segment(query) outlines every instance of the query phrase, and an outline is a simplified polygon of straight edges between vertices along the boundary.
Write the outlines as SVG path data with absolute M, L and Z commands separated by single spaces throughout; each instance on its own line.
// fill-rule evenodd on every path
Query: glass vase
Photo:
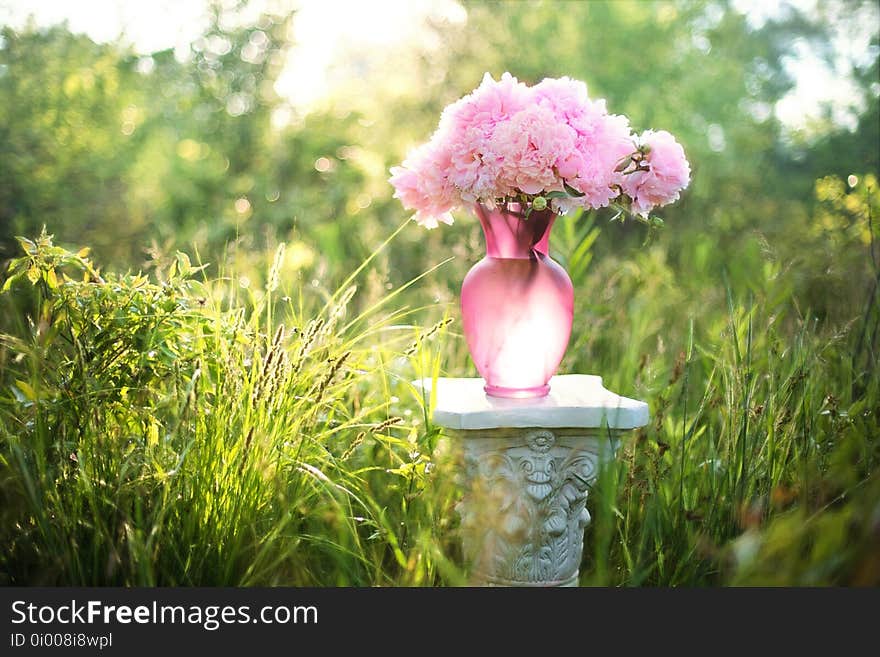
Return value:
M 542 397 L 550 391 L 549 380 L 556 373 L 569 341 L 573 315 L 573 287 L 567 272 L 548 255 L 550 231 L 556 218 L 552 210 L 532 211 L 526 219 L 517 204 L 491 209 L 478 203 L 475 208 L 486 239 L 486 256 L 472 267 L 462 283 L 461 304 L 464 333 L 473 362 L 485 382 L 485 391 L 489 396 L 515 398 Z

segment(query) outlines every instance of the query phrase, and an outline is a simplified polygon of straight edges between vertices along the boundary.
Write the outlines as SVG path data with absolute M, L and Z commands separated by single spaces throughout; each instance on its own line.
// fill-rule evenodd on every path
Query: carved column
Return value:
M 581 429 L 562 428 L 558 429 L 529 428 L 454 432 L 462 442 L 464 468 L 462 484 L 464 494 L 458 506 L 464 552 L 472 570 L 472 579 L 475 584 L 510 586 L 576 586 L 583 547 L 584 529 L 591 519 L 585 506 L 589 488 L 595 480 L 599 459 L 613 457 L 614 441 Z
M 600 376 L 569 375 L 552 378 L 550 395 L 540 399 L 495 399 L 482 393 L 482 379 L 438 379 L 433 420 L 442 426 L 459 447 L 462 458 L 459 479 L 463 494 L 457 509 L 460 516 L 463 547 L 474 584 L 502 586 L 577 586 L 585 528 L 591 519 L 584 505 L 602 459 L 613 458 L 620 433 L 648 423 L 647 404 L 613 394 L 602 387 Z M 427 389 L 430 381 L 420 382 Z

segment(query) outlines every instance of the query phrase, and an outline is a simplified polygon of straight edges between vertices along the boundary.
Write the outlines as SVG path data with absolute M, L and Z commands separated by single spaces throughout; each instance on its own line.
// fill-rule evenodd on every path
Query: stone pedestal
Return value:
M 463 498 L 458 507 L 465 556 L 470 565 L 473 584 L 509 586 L 576 586 L 583 547 L 583 532 L 590 519 L 585 507 L 588 491 L 594 481 L 600 460 L 614 455 L 619 434 L 649 423 L 648 404 L 619 396 L 603 388 L 601 376 L 565 375 L 552 378 L 550 395 L 536 399 L 506 399 L 489 397 L 483 392 L 483 379 L 438 378 L 433 421 L 460 443 L 463 454 Z M 429 389 L 430 379 L 421 383 Z

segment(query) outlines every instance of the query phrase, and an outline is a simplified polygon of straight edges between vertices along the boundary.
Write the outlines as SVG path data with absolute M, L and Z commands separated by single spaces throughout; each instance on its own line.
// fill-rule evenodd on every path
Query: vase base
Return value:
M 550 390 L 549 384 L 528 388 L 511 388 L 486 384 L 484 387 L 486 394 L 492 397 L 509 398 L 536 398 L 546 396 Z

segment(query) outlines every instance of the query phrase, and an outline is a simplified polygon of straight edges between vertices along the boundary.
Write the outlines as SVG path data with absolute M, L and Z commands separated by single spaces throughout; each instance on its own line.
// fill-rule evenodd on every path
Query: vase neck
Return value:
M 549 248 L 549 233 L 557 215 L 550 210 L 532 211 L 526 220 L 520 212 L 518 204 L 511 204 L 502 208 L 490 209 L 477 202 L 475 210 L 484 232 L 488 257 L 503 258 L 532 258 L 536 252 L 548 256 Z

